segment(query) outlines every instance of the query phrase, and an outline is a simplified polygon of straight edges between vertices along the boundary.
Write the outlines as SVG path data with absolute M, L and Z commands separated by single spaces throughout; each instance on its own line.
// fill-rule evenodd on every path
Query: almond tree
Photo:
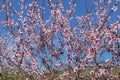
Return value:
M 113 19 L 111 15 L 115 13 L 119 8 L 120 0 L 116 0 L 114 4 L 110 7 L 111 2 L 114 3 L 110 0 L 97 0 L 93 1 L 91 8 L 88 8 L 86 1 L 86 12 L 84 15 L 76 17 L 75 25 L 71 25 L 70 22 L 75 18 L 73 17 L 75 10 L 76 4 L 76 0 L 71 0 L 68 5 L 69 5 L 69 9 L 65 10 L 61 0 L 56 1 L 54 5 L 51 0 L 46 0 L 40 1 L 44 4 L 39 5 L 38 0 L 34 0 L 30 3 L 25 0 L 19 0 L 19 9 L 16 9 L 12 4 L 12 0 L 3 0 L 0 9 L 1 14 L 4 10 L 4 15 L 5 19 L 0 20 L 0 24 L 3 24 L 2 28 L 7 31 L 7 38 L 3 39 L 0 39 L 0 48 L 1 66 L 5 65 L 8 68 L 12 68 L 20 75 L 24 75 L 27 80 L 31 74 L 36 75 L 29 79 L 33 79 L 39 80 L 43 79 L 49 80 L 47 79 L 55 80 L 59 77 L 62 79 L 76 80 L 85 78 L 94 80 L 99 79 L 105 79 L 109 78 L 114 80 L 118 78 L 118 76 L 113 76 L 116 74 L 110 74 L 113 67 L 117 65 L 120 66 L 120 14 L 118 14 L 116 18 L 111 23 L 111 18 Z M 50 14 L 49 19 L 45 20 L 44 17 L 45 9 L 45 5 L 49 5 Z M 100 61 L 102 53 L 103 55 L 106 52 L 112 54 L 112 58 L 105 60 Z M 86 76 L 85 71 L 88 66 L 92 66 L 94 68 L 88 72 Z M 54 71 L 62 71 L 62 74 L 54 75 Z M 49 77 L 45 74 L 49 73 Z

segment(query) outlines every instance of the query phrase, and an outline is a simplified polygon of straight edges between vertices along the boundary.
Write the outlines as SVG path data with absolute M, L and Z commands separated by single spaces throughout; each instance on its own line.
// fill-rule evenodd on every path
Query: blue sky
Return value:
M 79 16 L 80 16 L 85 14 L 86 6 L 85 8 L 86 4 L 85 5 L 86 1 L 87 1 L 89 10 L 92 6 L 92 2 L 97 0 L 77 0 L 76 1 L 76 6 L 74 16 L 73 14 L 74 20 L 73 18 L 74 21 L 71 21 L 71 24 L 74 24 L 75 22 L 74 23 L 76 17 Z M 49 14 L 50 10 L 47 4 L 46 3 L 46 2 L 45 3 L 45 13 L 44 17 L 46 21 L 49 17 L 50 15 L 50 12 Z M 10 0 L 12 3 L 13 7 L 17 10 L 19 10 L 19 8 L 18 1 L 20 0 Z M 111 15 L 111 21 L 115 20 L 113 19 L 116 18 L 117 14 L 119 14 L 120 12 L 120 6 L 119 4 L 118 9 L 115 13 Z M 68 2 L 71 0 L 62 0 L 64 8 L 67 9 L 69 9 Z M 5 19 L 5 16 L 2 15 L 5 15 L 3 10 L 1 14 L 0 12 L 0 20 L 3 19 Z M 25 4 L 31 3 L 33 1 L 31 0 L 25 0 Z M 111 8 L 115 2 L 117 0 L 112 0 L 112 2 L 109 7 Z M 41 5 L 44 3 L 42 2 L 43 0 L 38 0 L 38 4 Z M 54 3 L 58 0 L 50 0 Z M 0 6 L 1 4 L 3 1 L 4 0 L 0 0 Z M 47 0 L 44 0 L 45 1 L 46 1 Z M 94 5 L 93 7 L 95 7 Z

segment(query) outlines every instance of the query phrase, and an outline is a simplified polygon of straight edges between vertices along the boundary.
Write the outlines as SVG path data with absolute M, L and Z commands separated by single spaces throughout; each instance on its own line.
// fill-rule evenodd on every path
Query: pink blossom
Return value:
M 99 3 L 102 3 L 103 1 L 104 0 L 99 0 Z
M 24 2 L 24 0 L 20 0 L 20 2 Z
M 110 9 L 115 12 L 117 10 L 117 6 L 114 6 Z
M 106 59 L 105 61 L 106 63 L 110 63 L 111 61 L 111 59 Z
M 78 72 L 79 71 L 78 67 L 75 67 L 74 69 L 74 73 Z
M 95 73 L 94 70 L 92 70 L 89 72 L 89 76 L 94 76 Z
M 119 2 L 120 2 L 120 0 L 115 0 Z
M 110 79 L 115 80 L 119 77 L 115 75 L 110 75 Z
M 116 38 L 116 41 L 119 42 L 120 42 L 120 38 Z
M 112 63 L 117 63 L 118 55 L 115 53 L 118 53 L 119 47 L 120 38 L 119 33 L 120 26 L 119 21 L 120 17 L 119 15 L 115 16 L 113 22 L 111 22 L 112 17 L 111 13 L 118 14 L 114 12 L 118 10 L 118 4 L 119 0 L 116 1 L 115 5 L 111 4 L 111 0 L 97 0 L 93 2 L 93 6 L 91 10 L 90 9 L 86 9 L 86 14 L 80 16 L 73 14 L 76 8 L 75 9 L 76 4 L 75 4 L 74 0 L 70 0 L 69 6 L 68 4 L 69 9 L 63 7 L 62 2 L 63 4 L 62 0 L 58 0 L 58 1 L 52 3 L 52 1 L 50 0 L 43 1 L 43 4 L 39 5 L 38 0 L 33 0 L 32 2 L 24 3 L 24 0 L 18 0 L 19 4 L 18 4 L 20 9 L 16 9 L 14 5 L 12 5 L 12 1 L 8 0 L 3 0 L 3 2 L 0 7 L 0 14 L 2 13 L 3 17 L 1 17 L 0 23 L 1 25 L 0 30 L 2 27 L 4 31 L 5 28 L 5 32 L 1 30 L 0 35 L 0 57 L 3 58 L 2 63 L 8 66 L 16 69 L 23 74 L 24 79 L 29 79 L 25 76 L 26 74 L 31 75 L 33 72 L 35 76 L 32 77 L 36 80 L 37 80 L 41 78 L 44 80 L 51 80 L 55 78 L 60 76 L 60 78 L 64 80 L 64 79 L 68 78 L 72 80 L 76 78 L 76 80 L 80 78 L 82 79 L 85 77 L 86 71 L 86 66 L 92 65 L 92 70 L 88 71 L 86 78 L 92 80 L 96 79 L 94 78 L 99 79 L 99 77 L 105 78 L 102 76 L 107 75 L 107 77 L 112 79 L 116 79 L 116 76 L 111 75 L 110 71 L 115 65 Z M 106 51 L 110 52 L 112 54 L 112 58 L 109 58 L 105 60 L 99 61 L 98 60 L 102 58 L 100 55 L 104 53 L 106 53 Z M 56 71 L 60 71 L 58 70 L 62 70 L 63 74 L 58 75 L 54 75 L 48 74 L 46 77 L 46 73 L 50 73 Z M 47 2 L 50 9 L 49 9 L 47 14 L 50 14 L 45 16 L 46 12 L 46 6 L 47 8 L 46 2 Z M 74 61 L 75 56 L 79 57 L 79 61 Z M 110 69 L 105 68 L 108 64 L 110 68 Z M 74 74 L 74 76 L 71 72 L 71 68 L 73 70 Z M 109 12 L 109 10 L 110 6 L 109 5 L 113 6 Z M 1 32 L 5 33 L 3 36 Z M 7 38 L 6 39 L 3 37 L 7 36 Z M 6 13 L 4 15 L 2 12 Z M 74 20 L 75 18 L 76 16 L 76 20 Z M 64 11 L 62 10 L 65 9 Z M 11 48 L 12 45 L 12 50 Z
M 112 3 L 111 2 L 111 0 L 108 0 L 108 4 Z
M 104 75 L 109 74 L 108 70 L 104 69 L 99 69 L 97 73 L 98 76 L 100 76 Z

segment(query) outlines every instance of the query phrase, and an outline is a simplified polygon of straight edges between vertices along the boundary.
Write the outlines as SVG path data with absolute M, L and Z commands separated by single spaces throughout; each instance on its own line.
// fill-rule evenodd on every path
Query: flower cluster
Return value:
M 86 14 L 79 16 L 76 15 L 76 18 L 74 18 L 74 14 L 76 5 L 76 0 L 70 0 L 68 7 L 70 8 L 66 9 L 63 5 L 62 0 L 59 0 L 54 3 L 52 0 L 46 0 L 46 3 L 44 0 L 42 5 L 39 4 L 39 0 L 34 0 L 26 3 L 26 0 L 18 0 L 19 5 L 15 5 L 19 7 L 17 10 L 11 0 L 3 0 L 0 6 L 0 13 L 3 14 L 4 18 L 0 20 L 1 29 L 7 31 L 2 33 L 6 34 L 1 36 L 1 30 L 0 31 L 0 57 L 3 58 L 0 62 L 0 67 L 4 67 L 4 65 L 10 68 L 17 69 L 15 73 L 21 73 L 22 76 L 29 75 L 35 75 L 33 80 L 41 79 L 46 80 L 55 80 L 59 77 L 62 79 L 76 80 L 81 79 L 81 80 L 85 78 L 92 80 L 106 80 L 106 76 L 111 79 L 117 79 L 118 77 L 114 75 L 110 74 L 111 69 L 113 64 L 115 66 L 120 65 L 120 15 L 117 14 L 117 10 L 119 10 L 119 6 L 120 0 L 116 0 L 114 4 L 113 4 L 112 0 L 97 0 L 92 3 L 93 7 L 90 9 L 86 9 Z M 106 54 L 107 53 L 112 54 L 111 58 L 104 60 L 102 55 Z M 60 75 L 56 74 L 53 78 L 53 74 L 57 71 L 61 71 Z M 92 66 L 92 70 L 88 70 L 88 73 L 85 72 L 86 68 L 91 69 Z M 113 17 L 113 13 L 117 15 L 117 16 L 118 17 Z M 27 80 L 30 78 L 28 77 L 23 77 Z M 48 11 L 44 10 L 49 7 Z M 49 15 L 45 15 L 47 11 Z M 50 77 L 46 75 L 50 73 Z M 89 76 L 93 76 L 90 79 Z

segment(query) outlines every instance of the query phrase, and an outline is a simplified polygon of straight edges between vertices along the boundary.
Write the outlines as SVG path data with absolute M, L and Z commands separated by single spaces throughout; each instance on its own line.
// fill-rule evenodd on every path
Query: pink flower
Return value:
M 13 55 L 12 57 L 12 61 L 14 61 L 18 62 L 20 60 L 20 56 L 18 55 Z
M 99 69 L 97 73 L 98 77 L 99 76 L 105 75 L 110 73 L 109 72 L 107 69 Z
M 116 38 L 116 41 L 119 42 L 120 42 L 120 38 Z
M 74 69 L 74 73 L 78 72 L 79 71 L 78 67 L 75 67 Z
M 25 80 L 29 80 L 29 78 L 25 78 Z
M 111 59 L 106 59 L 105 62 L 107 63 L 111 62 Z
M 114 6 L 110 9 L 114 12 L 117 10 L 117 6 Z
M 32 7 L 33 6 L 32 2 L 30 5 L 29 3 L 29 7 Z
M 24 0 L 20 0 L 20 2 L 24 2 Z
M 89 73 L 89 76 L 93 76 L 94 75 L 94 71 L 92 69 Z
M 111 2 L 111 0 L 108 0 L 108 4 L 112 3 Z
M 114 75 L 110 75 L 110 79 L 113 80 L 115 80 L 119 77 L 115 75 Z
M 59 61 L 57 61 L 55 65 L 58 67 L 59 67 L 63 64 Z
M 104 0 L 99 0 L 99 3 L 102 3 L 103 1 Z
M 120 2 L 120 0 L 115 0 L 119 2 Z
M 2 20 L 1 19 L 0 24 L 5 25 L 9 24 L 8 23 L 8 21 L 4 21 Z
M 118 24 L 117 25 L 118 29 L 120 29 L 120 23 Z M 120 18 L 119 17 L 119 19 L 120 19 Z
M 68 76 L 70 73 L 67 71 L 66 70 L 63 74 L 64 77 Z

